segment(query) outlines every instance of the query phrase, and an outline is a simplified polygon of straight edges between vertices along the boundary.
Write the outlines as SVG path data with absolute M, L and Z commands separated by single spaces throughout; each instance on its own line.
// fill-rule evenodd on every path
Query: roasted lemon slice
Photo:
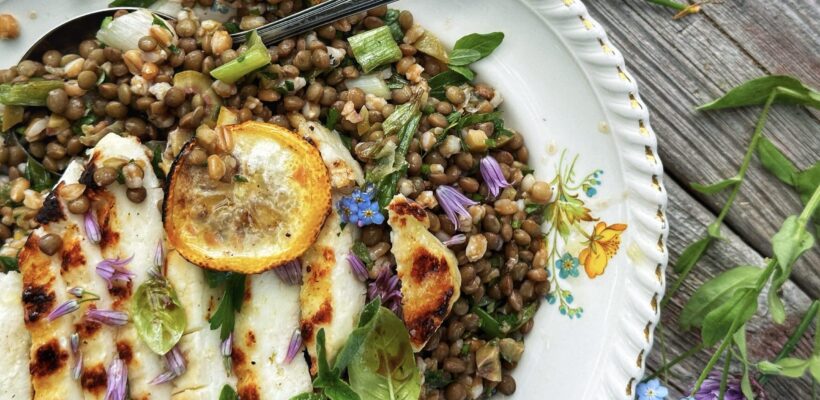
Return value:
M 306 251 L 315 240 L 331 207 L 330 177 L 319 153 L 313 146 L 293 132 L 272 124 L 249 121 L 241 124 L 224 127 L 234 144 L 229 154 L 236 160 L 236 169 L 222 180 L 214 180 L 209 175 L 207 165 L 195 165 L 188 156 L 195 148 L 195 140 L 186 144 L 172 166 L 164 204 L 164 225 L 170 243 L 184 258 L 204 268 L 248 274 L 261 272 L 276 267 L 296 258 Z

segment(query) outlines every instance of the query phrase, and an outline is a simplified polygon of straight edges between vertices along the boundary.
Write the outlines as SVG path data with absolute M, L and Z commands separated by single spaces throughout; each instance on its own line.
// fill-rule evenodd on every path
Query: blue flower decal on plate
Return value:
M 574 277 L 579 277 L 579 259 L 575 257 L 568 253 L 565 253 L 560 259 L 556 260 L 555 265 L 559 272 L 559 278 L 566 279 L 571 276 Z

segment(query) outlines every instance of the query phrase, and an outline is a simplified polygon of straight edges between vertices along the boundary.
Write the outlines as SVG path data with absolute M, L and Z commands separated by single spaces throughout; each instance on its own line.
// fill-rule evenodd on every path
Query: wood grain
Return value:
M 684 332 L 676 325 L 683 306 L 697 287 L 707 280 L 736 265 L 764 265 L 763 257 L 743 242 L 737 234 L 726 228 L 723 232 L 727 239 L 712 246 L 687 279 L 679 291 L 662 312 L 663 333 L 664 339 L 660 339 L 661 332 L 657 332 L 653 350 L 648 360 L 648 371 L 656 371 L 663 363 L 663 352 L 669 360 L 684 353 L 700 343 L 698 331 Z M 761 298 L 761 311 L 748 325 L 748 345 L 751 361 L 755 362 L 773 358 L 799 322 L 800 318 L 810 304 L 810 298 L 790 281 L 784 288 L 783 295 L 789 317 L 783 326 L 773 324 L 766 313 L 765 298 Z M 670 227 L 669 247 L 672 259 L 676 259 L 691 237 L 701 232 L 714 217 L 712 213 L 693 199 L 673 181 L 667 179 L 665 183 L 670 197 L 668 215 Z M 668 383 L 672 394 L 669 398 L 674 400 L 686 395 L 711 356 L 711 350 L 704 350 L 671 369 Z M 804 398 L 799 394 L 809 394 L 811 389 L 811 378 L 805 377 L 799 380 L 785 379 L 771 379 L 765 387 L 770 399 Z M 805 335 L 794 354 L 805 358 L 811 354 L 813 336 Z M 676 277 L 671 263 L 667 271 L 667 283 L 673 282 Z
M 612 42 L 625 54 L 630 72 L 637 77 L 642 97 L 651 109 L 651 121 L 659 141 L 659 150 L 667 174 L 714 213 L 718 212 L 729 193 L 707 196 L 691 191 L 688 186 L 692 182 L 710 183 L 732 176 L 736 173 L 760 110 L 756 108 L 711 112 L 696 112 L 695 107 L 721 95 L 733 86 L 771 71 L 792 73 L 803 79 L 818 57 L 813 53 L 805 54 L 801 48 L 816 49 L 817 35 L 794 36 L 794 30 L 777 27 L 804 24 L 818 11 L 809 9 L 810 16 L 796 14 L 788 7 L 797 1 L 770 2 L 754 9 L 780 17 L 780 24 L 770 24 L 765 35 L 800 42 L 781 54 L 767 46 L 757 59 L 757 47 L 742 48 L 737 44 L 745 42 L 739 20 L 723 27 L 717 17 L 730 18 L 715 10 L 730 4 L 751 2 L 725 2 L 708 4 L 714 15 L 695 15 L 676 21 L 670 20 L 668 11 L 641 1 L 586 2 L 591 13 L 606 29 Z M 802 210 L 802 205 L 793 190 L 765 171 L 754 161 L 732 209 L 724 222 L 756 251 L 765 256 L 771 255 L 770 239 L 785 218 Z M 816 161 L 820 150 L 820 125 L 814 115 L 800 106 L 776 106 L 771 115 L 765 133 L 801 170 Z M 820 250 L 814 248 L 797 264 L 793 275 L 795 283 L 813 297 L 820 296 Z M 698 235 L 692 235 L 686 242 L 694 240 Z

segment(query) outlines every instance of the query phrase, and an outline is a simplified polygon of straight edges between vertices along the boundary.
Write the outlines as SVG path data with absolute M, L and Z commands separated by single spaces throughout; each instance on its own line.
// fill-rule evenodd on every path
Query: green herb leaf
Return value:
M 452 70 L 450 70 L 439 73 L 427 81 L 430 87 L 430 95 L 440 100 L 445 100 L 446 98 L 445 92 L 447 86 L 458 86 L 468 81 L 463 75 Z
M 701 332 L 702 340 L 705 346 L 710 347 L 714 345 L 728 334 L 730 330 L 744 324 L 754 315 L 757 310 L 757 301 L 758 291 L 754 288 L 745 288 L 735 291 L 730 300 L 710 311 L 703 320 Z
M 740 107 L 764 104 L 771 92 L 779 88 L 789 92 L 776 96 L 774 103 L 786 103 L 807 105 L 816 108 L 820 108 L 820 97 L 814 89 L 807 87 L 794 77 L 779 75 L 772 75 L 750 80 L 732 89 L 723 96 L 713 101 L 700 106 L 698 110 L 711 110 Z
M 427 387 L 435 389 L 442 389 L 451 383 L 453 379 L 447 378 L 442 370 L 429 370 L 425 370 L 424 377 L 425 377 L 424 382 Z
M 749 371 L 749 367 L 746 334 L 746 327 L 744 324 L 733 336 L 733 342 L 736 346 L 741 360 L 742 375 L 741 380 L 741 390 L 747 399 L 753 399 L 755 398 L 751 383 Z
M 815 355 L 810 359 L 809 366 L 809 371 L 815 382 L 820 382 L 820 356 Z
M 0 256 L 0 265 L 2 268 L 3 272 L 16 271 L 18 270 L 18 262 L 16 257 Z
M 397 317 L 392 311 L 382 307 L 378 311 L 373 322 L 373 329 L 367 336 L 357 357 L 351 361 L 348 370 L 351 386 L 364 400 L 416 400 L 420 397 L 421 381 L 407 330 L 402 320 Z
M 225 290 L 216 310 L 210 318 L 210 329 L 214 330 L 221 327 L 220 334 L 220 339 L 225 340 L 234 329 L 235 319 L 235 314 L 241 310 L 242 302 L 244 296 L 245 280 L 245 275 L 233 273 L 223 273 L 207 271 L 205 273 L 206 280 L 211 287 L 215 287 L 220 284 L 225 283 Z
M 465 66 L 461 66 L 451 65 L 450 70 L 464 77 L 467 81 L 471 81 L 475 79 L 475 72 Z
M 421 115 L 416 111 L 410 118 L 407 123 L 403 125 L 399 134 L 399 144 L 395 152 L 394 160 L 398 163 L 397 168 L 398 170 L 384 177 L 376 186 L 377 192 L 376 197 L 381 208 L 384 209 L 396 194 L 399 179 L 406 174 L 407 169 L 406 156 L 411 141 L 420 123 Z M 388 128 L 384 125 L 385 133 Z
M 330 131 L 334 130 L 340 119 L 341 115 L 339 111 L 335 108 L 330 108 L 327 113 L 325 125 Z
M 30 182 L 32 190 L 40 191 L 52 188 L 56 182 L 57 179 L 49 172 L 45 169 L 43 165 L 32 157 L 29 157 L 27 161 L 24 177 Z
M 504 337 L 499 321 L 495 319 L 492 315 L 483 309 L 479 307 L 475 307 L 473 311 L 479 318 L 479 327 L 483 332 L 491 337 L 495 338 Z
M 163 355 L 172 349 L 178 342 L 182 336 L 186 327 L 186 317 L 184 309 L 173 288 L 167 280 L 159 278 L 152 278 L 140 285 L 134 295 L 134 301 L 132 302 L 131 313 L 135 327 L 142 341 L 146 343 L 151 350 L 158 354 Z
M 762 270 L 754 266 L 740 266 L 724 272 L 700 286 L 691 297 L 683 309 L 679 321 L 682 328 L 687 330 L 694 326 L 700 326 L 708 314 L 722 304 L 726 304 L 739 290 L 753 287 Z
M 372 267 L 374 261 L 370 257 L 369 252 L 365 244 L 360 241 L 356 241 L 353 245 L 351 249 L 352 251 L 368 268 Z
M 326 341 L 324 329 L 323 328 L 318 331 L 316 338 L 317 342 L 317 357 L 318 373 L 313 382 L 314 387 L 322 390 L 325 396 L 332 400 L 361 400 L 358 394 L 346 383 L 340 378 L 341 374 L 340 370 L 330 367 L 327 360 L 325 343 Z
M 799 378 L 804 375 L 810 364 L 810 360 L 806 360 L 790 357 L 786 357 L 775 363 L 765 361 L 758 363 L 758 369 L 767 374 L 778 375 L 793 378 Z
M 160 165 L 162 161 L 162 154 L 166 146 L 166 142 L 162 141 L 150 141 L 145 143 L 148 148 L 152 150 L 152 167 L 154 172 L 158 179 L 163 180 L 165 179 L 165 174 L 163 170 Z
M 814 238 L 807 231 L 805 225 L 799 222 L 798 217 L 793 215 L 786 219 L 778 232 L 772 238 L 772 246 L 779 265 L 783 268 L 788 271 L 797 259 L 814 245 Z
M 241 175 L 238 174 L 233 176 L 233 181 L 239 183 L 245 183 L 249 182 L 248 178 L 242 175 Z
M 708 248 L 713 239 L 711 236 L 707 236 L 687 246 L 680 255 L 677 260 L 674 267 L 674 272 L 679 273 L 689 270 L 697 263 Z
M 784 154 L 766 137 L 761 137 L 757 148 L 759 157 L 762 164 L 765 168 L 779 179 L 785 183 L 794 186 L 796 181 L 796 177 L 799 172 L 792 162 L 786 158 Z
M 470 64 L 481 59 L 483 57 L 479 51 L 472 49 L 455 49 L 450 53 L 450 57 L 449 66 L 465 66 Z
M 707 194 L 714 194 L 719 192 L 725 189 L 735 185 L 741 182 L 741 178 L 737 176 L 732 177 L 712 184 L 705 185 L 697 183 L 691 183 L 691 187 L 695 190 L 702 193 Z
M 349 364 L 359 352 L 366 339 L 372 330 L 374 325 L 375 318 L 381 306 L 380 298 L 376 298 L 364 307 L 360 315 L 357 328 L 352 331 L 344 345 L 337 355 L 334 364 L 334 369 L 340 372 L 345 370 Z
M 480 59 L 488 56 L 500 45 L 504 38 L 504 34 L 501 32 L 492 32 L 494 33 L 482 34 L 476 33 L 464 36 L 457 41 L 454 46 L 453 51 L 469 49 L 470 50 L 474 50 L 480 54 Z
M 240 398 L 236 392 L 230 385 L 226 384 L 227 385 L 224 385 L 220 393 L 219 400 L 240 400 Z
M 233 34 L 241 31 L 241 30 L 238 24 L 234 22 L 227 22 L 222 25 L 225 27 L 229 34 Z
M 310 392 L 306 392 L 292 397 L 288 400 L 324 400 L 328 398 L 322 394 L 319 394 Z

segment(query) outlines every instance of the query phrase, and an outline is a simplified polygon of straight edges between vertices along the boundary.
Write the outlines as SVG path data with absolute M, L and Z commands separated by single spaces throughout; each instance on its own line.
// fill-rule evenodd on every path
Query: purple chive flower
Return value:
M 375 281 L 371 282 L 368 287 L 368 302 L 376 298 L 380 298 L 381 304 L 385 307 L 391 309 L 395 314 L 400 315 L 401 311 L 402 294 L 400 290 L 401 284 L 397 275 L 393 275 L 389 267 L 384 267 L 379 272 Z
M 229 357 L 232 355 L 232 351 L 233 333 L 231 332 L 227 338 L 223 341 L 222 342 L 220 347 L 221 353 L 223 357 Z
M 435 192 L 439 203 L 444 210 L 448 218 L 458 229 L 459 225 L 459 216 L 466 219 L 471 217 L 466 207 L 471 206 L 479 204 L 478 203 L 466 197 L 455 189 L 449 186 L 439 186 Z
M 128 314 L 122 311 L 108 310 L 102 310 L 93 308 L 89 308 L 86 313 L 86 318 L 90 321 L 106 325 L 117 326 L 125 325 L 128 321 Z
M 288 262 L 281 266 L 274 269 L 274 271 L 279 278 L 281 280 L 285 283 L 292 286 L 299 285 L 302 283 L 302 270 L 300 261 L 297 259 Z
M 351 251 L 347 256 L 347 260 L 350 265 L 351 269 L 356 277 L 358 279 L 363 282 L 367 280 L 368 272 L 365 265 L 363 261 Z
M 175 373 L 177 376 L 181 376 L 186 372 L 187 368 L 185 359 L 178 346 L 174 346 L 169 352 L 165 354 L 165 359 L 171 371 Z
M 154 258 L 153 262 L 155 267 L 161 268 L 163 266 L 164 260 L 164 252 L 163 243 L 161 239 L 157 242 L 157 245 L 155 251 Z
M 78 353 L 79 349 L 79 334 L 75 332 L 70 335 L 69 339 L 71 352 L 74 354 Z
M 72 288 L 68 290 L 68 293 L 78 298 L 82 298 L 85 293 L 86 293 L 84 289 L 81 287 L 72 287 Z
M 80 308 L 80 302 L 74 299 L 71 299 L 61 304 L 56 308 L 52 311 L 51 311 L 47 317 L 50 322 L 58 318 L 73 312 Z
M 694 400 L 718 400 L 719 396 L 722 373 L 718 371 L 712 371 L 704 381 L 700 388 L 694 395 Z M 724 400 L 744 400 L 745 396 L 742 394 L 740 377 L 735 376 L 728 377 L 726 392 L 724 394 Z M 765 399 L 766 397 L 762 390 L 762 388 L 753 378 L 751 381 L 753 389 L 756 395 L 756 398 Z
M 71 371 L 71 375 L 74 380 L 78 380 L 80 378 L 83 367 L 83 359 L 82 354 L 79 350 L 79 335 L 75 332 L 70 335 L 69 339 L 71 352 L 75 359 L 74 365 L 72 367 Z
M 84 223 L 87 237 L 91 242 L 95 243 L 99 243 L 101 239 L 101 235 L 100 228 L 97 221 L 93 211 L 89 210 L 84 217 Z
M 448 239 L 442 242 L 444 245 L 448 247 L 457 245 L 465 243 L 467 239 L 465 234 L 458 234 L 454 235 Z
M 504 177 L 501 168 L 496 159 L 490 156 L 486 156 L 480 160 L 480 172 L 484 181 L 488 186 L 488 188 L 493 197 L 497 197 L 501 188 L 511 186 Z
M 295 329 L 293 333 L 289 344 L 286 356 L 284 360 L 285 364 L 289 364 L 296 356 L 301 348 L 302 344 L 302 339 L 301 334 L 299 329 Z
M 115 258 L 117 259 L 105 259 L 98 263 L 96 269 L 97 274 L 101 276 L 108 284 L 109 289 L 113 287 L 113 282 L 117 281 L 124 282 L 129 281 L 136 275 L 124 268 L 133 259 L 133 255 L 125 259 Z
M 124 361 L 116 357 L 109 366 L 107 374 L 107 388 L 104 400 L 126 400 L 127 374 L 127 367 Z
M 162 373 L 154 378 L 148 383 L 152 385 L 157 385 L 169 382 L 176 378 L 177 376 L 173 371 L 169 370 L 167 370 Z

